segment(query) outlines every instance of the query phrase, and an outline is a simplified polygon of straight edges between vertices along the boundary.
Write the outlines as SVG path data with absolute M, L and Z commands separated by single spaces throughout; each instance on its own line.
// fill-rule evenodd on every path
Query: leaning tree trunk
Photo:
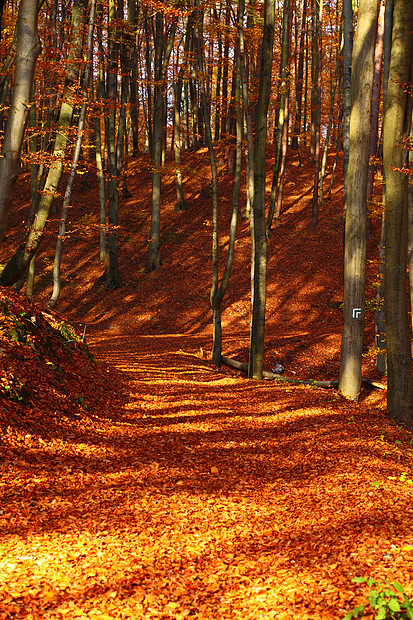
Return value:
M 21 0 L 19 10 L 16 41 L 16 54 L 13 92 L 6 127 L 0 161 L 0 244 L 3 238 L 6 222 L 18 173 L 22 143 L 29 112 L 35 66 L 41 47 L 40 41 L 37 30 L 38 0 Z
M 374 64 L 374 48 L 377 26 L 378 5 L 376 0 L 361 0 L 359 6 L 358 23 L 354 41 L 352 63 L 351 88 L 352 102 L 350 124 L 350 144 L 347 189 L 347 207 L 345 224 L 344 273 L 344 321 L 341 348 L 339 390 L 347 398 L 358 401 L 361 384 L 361 371 L 365 308 L 366 251 L 367 180 L 369 157 L 370 123 L 371 99 Z
M 63 172 L 63 162 L 68 140 L 67 133 L 72 121 L 73 111 L 73 105 L 72 101 L 73 91 L 78 81 L 79 69 L 79 62 L 81 58 L 83 46 L 83 31 L 86 19 L 87 0 L 75 0 L 72 11 L 71 38 L 69 49 L 69 59 L 66 74 L 65 87 L 57 127 L 53 155 L 53 162 L 49 170 L 43 191 L 35 218 L 22 243 L 6 265 L 0 277 L 0 285 L 11 286 L 23 276 L 28 268 L 42 241 L 46 224 L 49 218 L 53 203 Z
M 266 290 L 267 248 L 265 212 L 265 200 L 266 168 L 265 164 L 267 132 L 267 117 L 271 86 L 271 79 L 273 55 L 274 23 L 274 0 L 265 0 L 264 7 L 264 19 L 259 90 L 256 117 L 254 155 L 254 198 L 251 222 L 252 242 L 251 278 L 252 290 L 252 312 L 249 355 L 249 377 L 260 380 L 262 376 L 264 349 L 265 321 Z
M 411 428 L 413 424 L 411 339 L 409 325 L 406 280 L 407 230 L 408 177 L 405 168 L 407 157 L 407 151 L 403 146 L 409 135 L 411 118 L 411 108 L 408 104 L 408 96 L 403 86 L 411 80 L 410 65 L 412 58 L 413 5 L 410 0 L 394 0 L 393 27 L 390 69 L 384 122 L 383 141 L 383 161 L 386 175 L 385 234 L 385 301 L 388 387 L 387 396 L 387 409 L 389 416 L 398 423 Z

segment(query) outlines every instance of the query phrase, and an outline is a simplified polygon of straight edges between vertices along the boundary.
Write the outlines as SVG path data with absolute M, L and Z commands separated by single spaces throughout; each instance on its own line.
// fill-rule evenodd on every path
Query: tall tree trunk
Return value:
M 60 295 L 61 288 L 60 269 L 61 261 L 63 250 L 63 243 L 66 232 L 66 224 L 68 209 L 70 202 L 82 143 L 86 116 L 89 85 L 92 67 L 93 45 L 93 33 L 95 16 L 96 0 L 91 0 L 88 35 L 87 42 L 87 62 L 83 84 L 83 103 L 79 114 L 77 138 L 70 171 L 63 202 L 58 238 L 56 246 L 55 256 L 53 270 L 53 289 L 51 298 L 48 305 L 53 308 L 56 304 Z
M 324 205 L 324 183 L 328 150 L 331 132 L 333 125 L 334 110 L 335 106 L 336 93 L 338 82 L 338 71 L 341 60 L 340 59 L 342 49 L 341 46 L 337 55 L 334 79 L 331 91 L 331 101 L 329 121 L 326 133 L 321 166 L 320 177 L 319 200 L 320 206 Z
M 156 18 L 155 43 L 155 85 L 152 138 L 152 163 L 153 167 L 152 178 L 151 223 L 146 271 L 148 272 L 159 269 L 161 265 L 160 238 L 161 204 L 161 179 L 162 157 L 162 131 L 164 100 L 163 93 L 168 65 L 177 26 L 177 19 L 175 18 L 170 29 L 168 40 L 164 50 L 163 43 L 163 13 L 157 13 Z
M 352 400 L 358 400 L 361 386 L 361 371 L 365 308 L 366 249 L 367 181 L 369 155 L 371 98 L 374 66 L 374 49 L 377 27 L 378 5 L 377 0 L 360 0 L 357 28 L 354 41 L 352 61 L 351 90 L 350 150 L 349 156 L 347 196 L 347 207 L 345 225 L 344 271 L 344 322 L 342 338 L 339 389 L 344 396 Z
M 376 368 L 383 374 L 387 372 L 386 337 L 385 318 L 385 311 L 384 292 L 385 284 L 384 280 L 385 276 L 385 213 L 383 213 L 380 241 L 379 245 L 378 270 L 379 285 L 377 289 L 375 317 L 375 335 L 376 357 Z M 393 20 L 393 0 L 387 0 L 385 6 L 384 22 L 383 45 L 383 111 L 386 107 L 387 91 L 389 77 Z M 383 204 L 385 204 L 386 190 L 386 186 L 383 182 L 382 197 Z M 378 146 L 379 155 L 382 159 L 382 139 Z M 385 179 L 385 172 L 383 169 L 383 179 Z
M 314 228 L 318 223 L 318 199 L 319 183 L 320 161 L 321 120 L 321 98 L 322 94 L 321 85 L 322 61 L 322 28 L 323 0 L 315 0 L 314 8 L 316 24 L 314 36 L 313 53 L 316 53 L 314 60 L 314 81 L 315 91 L 312 99 L 316 105 L 313 124 L 314 124 L 314 176 L 312 206 L 312 224 Z
M 389 416 L 398 423 L 408 427 L 413 425 L 411 340 L 408 313 L 406 284 L 407 224 L 408 179 L 405 169 L 408 152 L 402 147 L 410 132 L 411 110 L 406 91 L 403 87 L 411 78 L 413 15 L 413 3 L 409 0 L 394 0 L 393 26 L 390 71 L 384 122 L 383 143 L 383 160 L 386 176 L 386 197 L 385 212 L 386 216 L 385 239 L 385 298 L 388 387 L 387 394 L 387 409 Z
M 290 69 L 289 65 L 290 33 L 290 27 L 292 20 L 292 0 L 285 0 L 283 7 L 282 49 L 280 73 L 281 80 L 280 83 L 280 99 L 278 119 L 275 161 L 269 205 L 266 226 L 267 236 L 269 236 L 275 209 L 279 176 L 282 158 L 283 143 L 284 125 L 288 131 L 288 117 L 286 117 L 288 102 L 287 93 L 290 87 Z
M 275 19 L 274 0 L 264 0 L 264 19 L 260 73 L 260 78 L 255 130 L 254 161 L 254 201 L 251 221 L 252 243 L 251 277 L 252 289 L 252 312 L 249 355 L 249 377 L 261 380 L 262 372 L 264 352 L 267 256 L 267 244 L 265 215 L 266 155 L 267 127 L 267 118 L 271 86 L 271 81 L 273 54 L 274 24 Z
M 233 262 L 240 185 L 241 169 L 242 137 L 241 89 L 241 75 L 240 56 L 237 54 L 236 75 L 236 88 L 235 92 L 237 117 L 237 144 L 236 171 L 227 258 L 225 267 L 221 282 L 219 284 L 218 267 L 218 244 L 219 244 L 217 171 L 213 147 L 211 125 L 204 78 L 205 72 L 201 41 L 198 30 L 196 29 L 196 37 L 198 57 L 199 81 L 203 109 L 205 120 L 205 130 L 210 161 L 212 181 L 213 217 L 212 270 L 212 283 L 210 297 L 213 319 L 213 343 L 212 360 L 215 365 L 219 366 L 221 361 L 222 343 L 221 304 L 228 284 Z M 238 20 L 241 25 L 238 30 L 242 31 L 242 22 L 245 9 L 245 0 L 240 0 Z
M 298 155 L 299 165 L 301 165 L 300 135 L 302 128 L 302 107 L 303 93 L 304 71 L 305 45 L 306 23 L 307 0 L 302 0 L 302 13 L 301 17 L 298 59 L 296 79 L 296 108 L 294 134 L 292 144 L 292 148 L 298 148 Z
M 344 222 L 346 217 L 347 201 L 348 169 L 350 142 L 350 126 L 351 104 L 351 65 L 353 45 L 353 13 L 352 0 L 343 0 L 343 26 L 344 48 L 343 75 L 343 117 L 342 121 L 343 131 L 343 173 L 344 195 L 343 201 L 344 203 L 343 212 Z
M 221 97 L 222 75 L 222 53 L 223 49 L 222 42 L 222 35 L 220 30 L 218 30 L 217 33 L 218 42 L 217 40 L 218 50 L 217 68 L 216 87 L 215 91 L 216 105 L 215 119 L 214 136 L 214 141 L 217 142 L 220 138 L 221 106 L 222 108 Z M 221 13 L 221 6 L 219 16 L 215 7 L 214 10 L 214 15 L 216 23 L 218 24 Z
M 32 92 L 34 73 L 36 62 L 41 49 L 40 41 L 37 30 L 38 0 L 21 0 L 19 8 L 16 44 L 16 54 L 14 80 L 12 98 L 7 121 L 0 161 L 0 245 L 2 241 L 15 185 L 17 178 L 24 133 L 30 109 L 30 103 Z
M 244 116 L 245 147 L 246 169 L 246 204 L 244 217 L 248 219 L 250 218 L 253 203 L 254 187 L 254 167 L 253 163 L 254 155 L 253 128 L 253 120 L 252 107 L 249 101 L 248 85 L 247 62 L 243 22 L 239 27 L 239 49 L 241 80 L 241 92 Z M 247 17 L 247 25 L 250 18 L 251 17 Z
M 228 33 L 230 22 L 230 8 L 228 4 L 226 11 L 225 24 L 223 67 L 222 74 L 222 90 L 221 113 L 221 138 L 226 138 L 227 117 L 228 111 L 228 88 L 229 66 L 229 52 L 230 46 L 229 31 Z
M 105 289 L 110 290 L 118 288 L 121 282 L 119 270 L 117 236 L 119 193 L 116 158 L 117 158 L 116 136 L 117 120 L 117 109 L 116 102 L 118 95 L 118 74 L 119 48 L 118 29 L 116 25 L 117 14 L 115 0 L 109 0 L 108 47 L 107 92 L 107 97 L 112 103 L 109 115 L 106 124 L 106 142 L 108 154 L 108 202 L 106 234 L 107 238 L 107 263 L 105 277 Z
M 369 153 L 370 155 L 368 176 L 367 185 L 367 195 L 369 200 L 372 201 L 375 167 L 376 169 L 375 159 L 377 151 L 378 135 L 378 129 L 382 68 L 384 40 L 384 26 L 385 4 L 385 0 L 380 0 L 380 6 L 377 33 L 374 60 L 374 73 L 372 99 L 371 122 L 370 147 Z
M 180 212 L 185 209 L 187 204 L 184 196 L 182 184 L 181 159 L 181 111 L 182 95 L 184 72 L 187 68 L 188 64 L 188 54 L 192 31 L 192 20 L 189 16 L 187 20 L 184 43 L 183 56 L 178 74 L 177 82 L 174 88 L 174 138 L 173 142 L 175 159 L 176 178 L 177 200 L 175 207 L 176 212 Z
M 107 245 L 106 222 L 106 200 L 105 177 L 103 169 L 102 147 L 101 120 L 99 107 L 94 120 L 95 132 L 95 155 L 99 192 L 99 219 L 100 223 L 99 230 L 99 259 L 102 263 L 107 261 Z M 101 103 L 106 98 L 105 77 L 105 73 L 103 63 L 104 53 L 102 39 L 102 31 L 100 23 L 101 19 L 101 7 L 97 6 L 98 16 L 97 34 L 98 52 L 98 64 L 96 80 L 96 100 Z
M 136 61 L 138 54 L 136 42 L 137 14 L 136 0 L 128 0 L 128 21 L 130 29 L 131 29 L 128 43 L 130 50 L 130 56 L 133 60 L 131 68 L 130 87 L 130 116 L 132 135 L 132 152 L 135 157 L 139 151 L 139 111 L 138 88 L 138 64 Z

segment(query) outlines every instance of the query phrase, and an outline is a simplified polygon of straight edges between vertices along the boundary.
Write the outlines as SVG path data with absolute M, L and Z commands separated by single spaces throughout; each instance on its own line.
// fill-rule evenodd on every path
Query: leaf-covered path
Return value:
M 409 587 L 412 552 L 412 487 L 402 477 L 411 467 L 413 455 L 408 435 L 387 424 L 381 415 L 346 404 L 334 392 L 250 381 L 229 371 L 217 372 L 208 362 L 193 354 L 200 348 L 197 337 L 174 336 L 159 338 L 102 335 L 90 348 L 120 371 L 113 379 L 123 381 L 124 396 L 111 413 L 73 424 L 68 434 L 49 442 L 28 436 L 27 462 L 12 451 L 2 483 L 8 486 L 9 500 L 1 515 L 3 529 L 0 564 L 2 578 L 0 610 L 3 618 L 89 618 L 96 619 L 151 618 L 300 618 L 340 619 L 358 600 L 352 576 L 395 577 Z

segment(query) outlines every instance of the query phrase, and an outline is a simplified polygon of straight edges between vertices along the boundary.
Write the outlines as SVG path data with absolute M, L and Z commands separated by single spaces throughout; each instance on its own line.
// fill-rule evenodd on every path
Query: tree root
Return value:
M 309 380 L 301 380 L 287 377 L 274 373 L 266 371 L 263 371 L 262 375 L 264 380 L 275 380 L 296 385 L 307 385 L 322 388 L 338 388 L 338 380 L 323 381 Z M 221 356 L 221 363 L 237 370 L 248 373 L 248 365 L 232 358 Z M 386 386 L 380 383 L 376 382 L 364 377 L 362 379 L 362 385 L 379 389 L 385 390 Z

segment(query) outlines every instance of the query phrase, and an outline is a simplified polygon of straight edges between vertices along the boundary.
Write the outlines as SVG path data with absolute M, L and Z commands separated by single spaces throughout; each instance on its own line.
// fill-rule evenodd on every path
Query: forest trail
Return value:
M 411 567 L 413 556 L 413 451 L 410 434 L 396 428 L 385 417 L 385 393 L 363 388 L 360 404 L 346 402 L 335 391 L 263 381 L 258 383 L 225 366 L 218 370 L 210 363 L 211 326 L 208 296 L 210 281 L 210 200 L 201 198 L 196 187 L 189 186 L 195 198 L 184 215 L 174 213 L 174 177 L 165 173 L 166 203 L 163 224 L 164 266 L 157 272 L 144 274 L 148 218 L 149 174 L 146 190 L 130 184 L 134 198 L 122 205 L 121 260 L 123 286 L 109 294 L 95 284 L 103 269 L 96 261 L 98 228 L 84 206 L 85 198 L 79 189 L 71 215 L 81 226 L 66 240 L 64 282 L 58 311 L 86 334 L 88 345 L 99 363 L 87 365 L 82 350 L 38 371 L 33 365 L 24 377 L 40 388 L 33 405 L 4 418 L 1 454 L 0 619 L 152 620 L 158 618 L 209 620 L 341 620 L 355 605 L 366 600 L 367 589 L 350 581 L 357 576 L 397 579 L 412 597 Z M 309 166 L 298 171 L 290 164 L 286 210 L 270 238 L 265 369 L 281 361 L 287 375 L 303 379 L 337 379 L 341 322 L 340 299 L 341 277 L 341 197 L 338 189 L 322 212 L 318 229 L 311 229 L 308 193 L 312 176 Z M 249 272 L 248 223 L 240 221 L 235 262 L 223 313 L 223 354 L 245 362 L 248 356 Z M 51 234 L 43 255 L 35 302 L 45 307 L 49 294 L 54 238 Z M 372 311 L 368 306 L 363 374 L 374 378 Z M 377 234 L 369 241 L 369 302 L 373 298 Z M 222 176 L 223 218 L 230 201 L 230 185 Z M 200 177 L 207 175 L 208 164 L 197 156 Z M 58 395 L 59 411 L 54 399 L 63 377 L 67 391 Z M 10 232 L 17 245 L 20 236 L 17 227 Z M 16 372 L 20 372 L 19 356 L 13 356 Z M 48 385 L 47 399 L 38 404 Z
M 300 388 L 267 382 L 251 382 L 227 369 L 215 370 L 208 361 L 200 357 L 201 338 L 181 334 L 143 337 L 111 336 L 92 339 L 91 346 L 99 358 L 118 368 L 130 381 L 121 418 L 105 435 L 115 453 L 124 479 L 121 506 L 127 505 L 135 518 L 123 520 L 121 553 L 130 548 L 134 537 L 133 556 L 138 555 L 142 573 L 127 601 L 133 618 L 221 618 L 340 619 L 357 602 L 352 577 L 361 576 L 406 580 L 412 552 L 411 488 L 400 482 L 406 467 L 411 467 L 412 450 L 406 434 L 388 425 L 383 431 L 383 417 L 364 405 L 349 405 L 333 391 Z

